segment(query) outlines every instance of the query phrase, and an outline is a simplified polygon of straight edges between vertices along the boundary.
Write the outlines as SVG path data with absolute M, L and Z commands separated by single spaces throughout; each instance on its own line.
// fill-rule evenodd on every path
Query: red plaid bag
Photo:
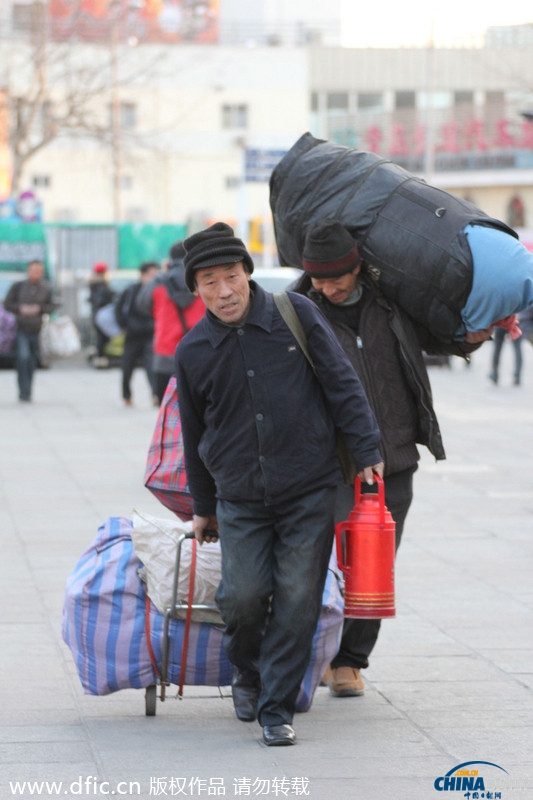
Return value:
M 149 448 L 144 479 L 144 484 L 165 507 L 172 511 L 182 520 L 191 520 L 193 515 L 193 501 L 188 489 L 184 460 L 183 441 L 176 386 L 176 378 L 172 377 L 169 382 L 159 410 L 155 428 Z

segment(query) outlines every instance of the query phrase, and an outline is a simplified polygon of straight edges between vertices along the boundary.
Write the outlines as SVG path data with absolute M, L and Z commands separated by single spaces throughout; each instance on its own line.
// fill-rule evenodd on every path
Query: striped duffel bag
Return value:
M 164 632 L 164 618 L 146 596 L 144 585 L 139 576 L 142 563 L 135 554 L 131 537 L 132 521 L 123 517 L 111 517 L 99 528 L 97 537 L 82 555 L 67 581 L 63 612 L 62 635 L 72 653 L 84 691 L 88 694 L 103 695 L 127 688 L 143 688 L 155 683 L 160 666 Z M 205 622 L 190 622 L 183 683 L 190 685 L 204 685 L 225 686 L 231 683 L 232 667 L 222 647 L 223 627 Z M 169 631 L 169 667 L 167 679 L 171 683 L 179 684 L 186 621 L 171 619 Z
M 67 580 L 63 611 L 62 636 L 72 653 L 85 694 L 103 695 L 128 688 L 144 688 L 157 682 L 162 657 L 164 633 L 164 618 L 146 595 L 145 586 L 138 574 L 144 566 L 134 551 L 131 535 L 134 523 L 125 517 L 110 517 L 98 530 L 98 535 L 81 557 Z M 186 620 L 171 619 L 169 630 L 168 682 L 172 684 L 230 686 L 233 669 L 222 646 L 223 626 L 212 623 L 191 621 L 185 649 Z M 301 685 L 296 710 L 304 713 L 311 707 L 314 694 L 324 672 L 339 647 L 343 621 L 343 601 L 332 556 L 323 596 L 323 606 L 313 641 L 311 660 Z M 181 671 L 184 649 L 186 653 L 183 681 Z

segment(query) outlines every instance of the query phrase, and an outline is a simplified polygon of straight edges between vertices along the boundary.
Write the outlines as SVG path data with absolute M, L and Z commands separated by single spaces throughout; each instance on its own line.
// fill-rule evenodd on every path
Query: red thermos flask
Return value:
M 376 473 L 374 477 L 378 487 L 377 493 L 361 493 L 361 480 L 356 476 L 355 485 L 355 500 L 354 507 L 346 521 L 338 523 L 335 527 L 336 547 L 338 564 L 345 576 L 344 607 L 344 616 L 351 618 L 382 618 L 395 616 L 394 578 L 395 544 L 395 523 L 385 504 L 384 480 Z

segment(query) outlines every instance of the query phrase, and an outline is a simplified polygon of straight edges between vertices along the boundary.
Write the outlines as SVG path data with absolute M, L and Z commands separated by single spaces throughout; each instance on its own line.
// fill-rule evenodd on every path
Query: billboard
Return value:
M 57 41 L 73 41 L 102 42 L 109 41 L 113 34 L 120 41 L 129 41 L 167 43 L 203 43 L 212 44 L 218 42 L 219 0 L 49 0 L 48 7 L 50 37 Z

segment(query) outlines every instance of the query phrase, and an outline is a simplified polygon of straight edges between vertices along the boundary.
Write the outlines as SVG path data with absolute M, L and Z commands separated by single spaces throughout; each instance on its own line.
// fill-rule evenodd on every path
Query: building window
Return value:
M 348 109 L 348 94 L 343 92 L 339 93 L 327 93 L 327 106 L 328 110 L 340 110 L 344 111 Z
M 358 94 L 357 101 L 358 109 L 363 111 L 381 111 L 383 108 L 383 97 L 382 93 L 370 93 L 362 92 Z
M 222 106 L 222 129 L 231 129 L 235 128 L 244 129 L 248 127 L 248 106 L 244 104 L 239 104 L 231 105 L 227 104 Z
M 417 94 L 417 105 L 420 110 L 434 109 L 435 110 L 445 110 L 450 108 L 453 101 L 451 93 L 448 91 L 436 91 L 430 92 L 422 91 Z
M 474 101 L 474 95 L 473 91 L 463 90 L 459 91 L 454 91 L 454 106 L 463 105 L 473 105 Z
M 124 128 L 135 128 L 137 121 L 136 105 L 132 103 L 126 102 L 122 102 L 120 105 L 120 110 L 121 126 Z
M 32 185 L 37 188 L 49 188 L 52 182 L 50 175 L 34 175 L 32 179 Z
M 413 91 L 395 91 L 395 109 L 414 109 L 416 101 L 416 93 Z
M 495 110 L 495 113 L 501 114 L 505 114 L 506 104 L 506 100 L 504 91 L 499 91 L 487 91 L 485 94 L 485 105 L 487 109 Z
M 43 30 L 46 23 L 45 15 L 46 11 L 45 3 L 39 2 L 33 2 L 31 3 L 14 3 L 12 6 L 12 21 L 13 29 L 17 31 L 32 32 Z
M 135 104 L 128 102 L 121 102 L 119 112 L 119 124 L 121 129 L 132 129 L 136 127 L 137 121 L 137 109 Z M 113 106 L 109 105 L 109 115 L 110 125 L 113 126 Z

